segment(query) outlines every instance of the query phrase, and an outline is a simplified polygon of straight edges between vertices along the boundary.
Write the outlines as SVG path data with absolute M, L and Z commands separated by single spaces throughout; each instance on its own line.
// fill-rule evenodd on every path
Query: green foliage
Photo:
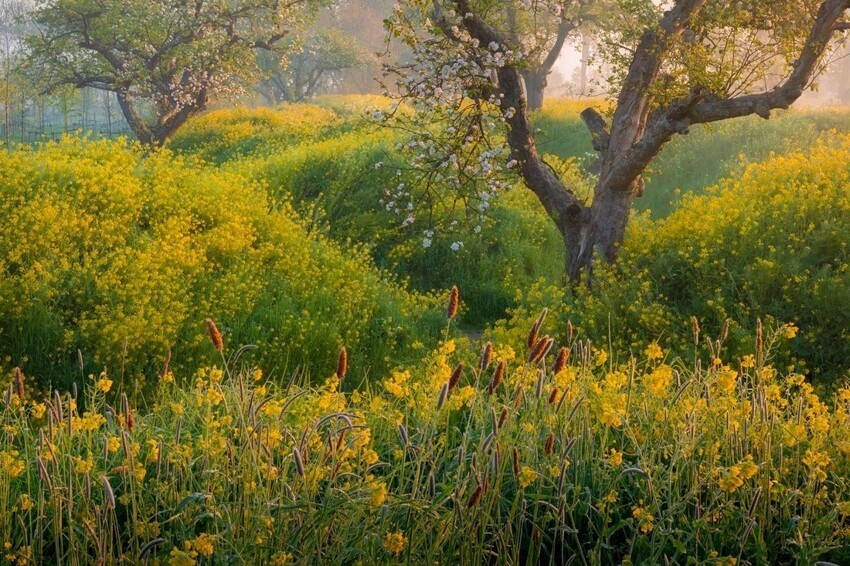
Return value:
M 569 318 L 584 332 L 604 342 L 608 336 L 619 348 L 637 348 L 651 339 L 670 346 L 677 354 L 686 355 L 693 351 L 693 342 L 676 340 L 692 326 L 691 317 L 696 317 L 707 335 L 718 337 L 727 318 L 732 320 L 726 351 L 735 356 L 748 349 L 754 340 L 757 317 L 773 323 L 794 323 L 801 329 L 787 356 L 778 361 L 823 380 L 834 380 L 847 370 L 850 357 L 850 316 L 845 306 L 850 303 L 850 252 L 846 235 L 850 229 L 850 199 L 846 188 L 850 185 L 850 139 L 842 138 L 804 152 L 796 152 L 747 167 L 739 179 L 727 181 L 703 195 L 685 198 L 680 209 L 662 221 L 637 220 L 632 227 L 615 266 L 597 266 L 590 289 L 584 287 L 576 290 L 538 289 L 516 316 L 526 321 L 540 308 L 535 299 L 545 295 L 564 322 Z
M 495 200 L 487 223 L 478 234 L 471 225 L 457 224 L 452 233 L 432 239 L 432 245 L 425 247 L 423 231 L 429 227 L 428 219 L 406 227 L 401 216 L 387 211 L 379 202 L 384 193 L 402 181 L 411 182 L 396 148 L 403 137 L 396 132 L 378 128 L 364 119 L 364 113 L 388 106 L 388 100 L 374 97 L 321 97 L 316 105 L 284 105 L 278 110 L 231 110 L 214 112 L 192 121 L 170 141 L 169 148 L 224 165 L 224 169 L 252 178 L 267 189 L 269 201 L 291 203 L 312 231 L 317 231 L 340 243 L 353 242 L 367 246 L 376 265 L 405 279 L 413 289 L 423 292 L 459 285 L 465 292 L 468 309 L 462 323 L 477 328 L 502 316 L 513 303 L 515 288 L 526 287 L 541 278 L 559 281 L 563 271 L 561 238 L 532 195 L 518 187 Z M 574 186 L 582 184 L 572 163 L 563 163 L 552 155 L 549 162 Z M 451 250 L 454 241 L 463 241 L 464 248 Z
M 832 130 L 850 134 L 850 114 L 844 109 L 778 111 L 770 120 L 753 117 L 735 119 L 708 126 L 700 125 L 691 129 L 689 136 L 675 136 L 654 160 L 646 176 L 646 189 L 644 195 L 635 201 L 635 210 L 649 211 L 653 218 L 662 218 L 678 208 L 683 194 L 702 194 L 704 189 L 740 172 L 742 164 L 768 159 L 771 155 L 806 149 L 816 144 Z M 586 167 L 596 160 L 596 154 L 592 151 L 590 134 L 579 118 L 580 112 L 590 106 L 601 106 L 602 102 L 595 100 L 581 101 L 550 99 L 545 103 L 542 111 L 535 115 L 534 124 L 543 130 L 539 140 L 540 150 L 564 158 L 578 158 Z
M 322 375 L 333 367 L 339 346 L 348 346 L 355 368 L 378 371 L 408 356 L 413 342 L 436 323 L 428 299 L 408 293 L 373 267 L 367 254 L 354 246 L 338 247 L 318 234 L 310 234 L 291 207 L 278 203 L 272 206 L 261 186 L 233 173 L 207 168 L 163 150 L 142 159 L 141 151 L 116 143 L 70 139 L 25 151 L 0 154 L 0 212 L 7 225 L 0 238 L 0 346 L 5 365 L 20 365 L 43 382 L 61 384 L 72 375 L 78 348 L 92 367 L 105 366 L 134 383 L 160 370 L 170 349 L 183 364 L 200 364 L 205 358 L 203 319 L 216 314 L 229 344 L 262 344 L 260 365 L 271 372 L 297 367 Z
M 339 121 L 335 113 L 313 105 L 294 104 L 282 106 L 278 109 L 260 108 L 251 109 L 240 108 L 210 113 L 189 122 L 169 141 L 168 147 L 176 152 L 188 153 L 215 164 L 220 164 L 259 152 L 284 152 L 289 146 L 332 132 Z

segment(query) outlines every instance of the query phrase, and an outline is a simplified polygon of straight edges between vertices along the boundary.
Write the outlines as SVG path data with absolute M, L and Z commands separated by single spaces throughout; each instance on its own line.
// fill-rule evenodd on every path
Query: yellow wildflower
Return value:
M 383 544 L 387 551 L 394 554 L 401 554 L 407 548 L 408 538 L 400 531 L 393 533 L 387 533 L 383 538 Z
M 373 482 L 370 486 L 372 490 L 370 497 L 370 502 L 373 506 L 377 507 L 382 505 L 386 499 L 387 493 L 387 485 L 383 482 Z
M 192 546 L 201 556 L 211 556 L 214 551 L 214 546 L 215 536 L 205 533 L 204 532 L 190 542 Z
M 34 503 L 32 499 L 28 493 L 23 493 L 20 497 L 20 506 L 21 510 L 26 511 L 30 510 L 34 507 Z
M 523 466 L 518 477 L 519 482 L 522 487 L 526 488 L 537 480 L 539 475 L 536 471 L 526 466 Z
M 647 360 L 652 361 L 663 358 L 663 352 L 657 342 L 651 342 L 647 347 L 644 352 Z
M 96 389 L 106 394 L 112 387 L 113 381 L 104 376 L 106 375 L 102 373 L 102 377 L 97 381 L 95 385 Z

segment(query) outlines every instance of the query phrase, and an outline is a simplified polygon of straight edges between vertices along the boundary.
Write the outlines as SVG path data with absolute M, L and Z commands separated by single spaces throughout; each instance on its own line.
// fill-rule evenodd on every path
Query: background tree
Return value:
M 616 94 L 609 122 L 593 108 L 581 114 L 592 134 L 594 149 L 600 153 L 599 175 L 590 195 L 564 182 L 538 155 L 521 74 L 526 62 L 520 48 L 500 27 L 506 13 L 495 10 L 492 4 L 470 0 L 405 0 L 388 22 L 391 33 L 412 47 L 416 60 L 410 65 L 390 69 L 400 93 L 418 108 L 416 139 L 408 145 L 413 169 L 421 172 L 422 192 L 414 195 L 406 185 L 387 195 L 396 209 L 400 200 L 415 205 L 424 195 L 427 206 L 446 197 L 466 210 L 477 209 L 507 183 L 505 172 L 513 169 L 536 196 L 559 229 L 566 246 L 566 274 L 576 281 L 596 253 L 612 262 L 623 239 L 633 200 L 643 193 L 642 173 L 673 135 L 688 133 L 690 126 L 755 114 L 767 119 L 773 109 L 790 107 L 820 73 L 832 39 L 848 27 L 845 19 L 850 0 L 768 0 L 732 3 L 719 0 L 678 0 L 661 5 L 643 0 L 621 0 L 618 23 L 608 31 L 606 58 L 615 73 L 609 79 Z M 573 2 L 566 0 L 561 9 L 569 11 Z
M 22 58 L 25 29 L 22 19 L 28 8 L 29 1 L 23 0 L 0 0 L 0 82 L 0 90 L 0 106 L 3 112 L 3 139 L 7 144 L 14 135 L 13 128 L 13 120 L 15 115 L 26 110 L 26 104 L 21 103 L 27 99 L 26 79 L 20 71 L 20 66 Z
M 526 94 L 528 111 L 539 110 L 543 105 L 544 93 L 554 66 L 560 56 L 567 41 L 573 36 L 589 33 L 591 25 L 606 17 L 606 13 L 612 6 L 612 2 L 605 0 L 589 0 L 545 2 L 538 0 L 526 1 L 508 0 L 504 5 L 507 28 L 504 33 L 509 37 L 511 46 L 517 51 L 523 53 L 523 63 L 520 67 Z
M 38 31 L 28 37 L 30 65 L 49 79 L 48 91 L 70 84 L 78 88 L 89 87 L 114 92 L 123 115 L 138 139 L 144 144 L 160 144 L 191 116 L 204 109 L 213 97 L 232 95 L 242 91 L 256 69 L 255 49 L 270 49 L 279 42 L 296 26 L 303 24 L 326 0 L 255 0 L 188 2 L 181 0 L 40 0 L 30 16 Z
M 318 94 L 330 92 L 340 83 L 343 71 L 359 67 L 366 59 L 366 55 L 355 39 L 347 36 L 337 29 L 331 28 L 288 37 L 272 50 L 264 50 L 257 53 L 260 67 L 264 74 L 260 90 L 272 102 L 297 102 L 314 97 Z

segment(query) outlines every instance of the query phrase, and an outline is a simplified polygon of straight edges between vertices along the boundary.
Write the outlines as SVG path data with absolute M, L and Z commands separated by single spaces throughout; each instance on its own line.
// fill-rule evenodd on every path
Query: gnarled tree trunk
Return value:
M 643 192 L 642 174 L 664 145 L 676 134 L 686 133 L 692 124 L 706 123 L 755 114 L 767 119 L 772 109 L 787 108 L 799 98 L 815 74 L 832 36 L 837 30 L 850 27 L 840 21 L 850 6 L 850 0 L 824 0 L 793 69 L 783 83 L 768 92 L 724 98 L 707 94 L 696 86 L 687 96 L 660 107 L 652 107 L 651 90 L 659 76 L 665 56 L 708 0 L 677 0 L 671 9 L 665 13 L 657 28 L 647 30 L 638 44 L 618 99 L 610 127 L 596 111 L 589 109 L 581 114 L 592 135 L 593 149 L 600 153 L 599 180 L 594 190 L 593 202 L 588 206 L 579 200 L 573 191 L 564 185 L 539 156 L 528 114 L 532 98 L 523 91 L 522 72 L 516 66 L 506 65 L 497 71 L 497 85 L 505 106 L 515 110 L 507 120 L 507 141 L 526 186 L 534 192 L 562 235 L 567 249 L 565 266 L 568 279 L 578 281 L 591 267 L 595 252 L 607 262 L 614 261 L 624 237 L 633 200 Z M 505 39 L 469 8 L 467 0 L 455 0 L 459 13 L 466 14 L 464 25 L 469 33 L 482 43 L 504 43 Z

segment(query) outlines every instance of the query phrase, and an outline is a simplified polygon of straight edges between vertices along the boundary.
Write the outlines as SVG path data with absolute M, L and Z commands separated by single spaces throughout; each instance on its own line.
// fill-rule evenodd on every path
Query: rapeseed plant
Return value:
M 87 377 L 78 397 L 57 394 L 41 402 L 32 391 L 23 398 L 14 386 L 0 409 L 0 531 L 7 559 L 17 563 L 158 561 L 183 565 L 243 559 L 280 564 L 295 561 L 435 562 L 561 562 L 574 555 L 589 563 L 642 563 L 737 560 L 772 562 L 843 561 L 850 538 L 850 438 L 850 387 L 822 400 L 800 374 L 783 375 L 765 361 L 779 342 L 788 339 L 787 327 L 765 328 L 763 357 L 734 369 L 722 359 L 688 367 L 652 343 L 637 358 L 618 362 L 613 352 L 599 365 L 604 350 L 574 336 L 556 373 L 542 362 L 527 362 L 496 342 L 490 348 L 498 383 L 480 366 L 481 347 L 449 340 L 418 363 L 390 374 L 381 385 L 344 394 L 336 372 L 318 386 L 298 381 L 282 387 L 251 368 L 219 365 L 199 369 L 191 378 L 159 381 L 150 407 L 139 412 L 104 373 Z M 465 368 L 466 379 L 449 389 L 453 366 Z M 218 348 L 214 333 L 207 348 Z

